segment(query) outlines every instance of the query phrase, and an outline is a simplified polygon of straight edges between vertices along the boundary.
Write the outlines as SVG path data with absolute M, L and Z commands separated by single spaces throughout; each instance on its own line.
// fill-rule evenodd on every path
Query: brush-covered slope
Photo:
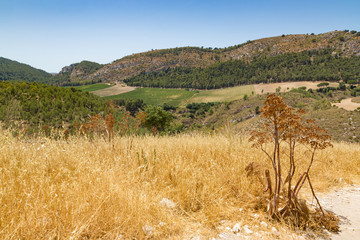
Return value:
M 179 67 L 186 68 L 206 68 L 218 63 L 236 60 L 242 60 L 245 62 L 250 62 L 256 57 L 272 57 L 288 53 L 300 53 L 304 51 L 318 51 L 328 49 L 332 49 L 334 55 L 338 55 L 342 57 L 356 56 L 360 56 L 360 34 L 355 31 L 350 32 L 346 31 L 335 31 L 317 35 L 300 34 L 296 35 L 286 35 L 249 41 L 243 44 L 221 49 L 187 47 L 170 49 L 156 50 L 127 56 L 103 67 L 86 77 L 88 80 L 105 81 L 118 81 L 130 78 L 141 73 L 158 72 L 162 70 L 171 69 Z
M 13 83 L 4 81 L 0 83 L 0 121 L 5 127 L 21 128 L 25 127 L 27 132 L 31 133 L 41 127 L 48 126 L 58 128 L 72 124 L 76 122 L 81 122 L 88 118 L 89 114 L 91 115 L 104 111 L 105 105 L 105 101 L 99 97 L 87 92 L 83 92 L 74 88 L 64 88 L 52 86 L 34 82 L 32 83 Z
M 221 132 L 235 132 L 247 135 L 256 126 L 255 122 L 259 120 L 260 116 L 260 112 L 267 95 L 258 95 L 250 96 L 235 101 L 218 103 L 195 103 L 187 105 L 186 109 L 179 109 L 176 113 L 176 121 L 182 124 L 185 129 L 206 131 L 213 130 Z M 348 98 L 350 94 L 349 91 L 333 90 L 328 90 L 326 93 L 319 90 L 327 91 L 326 89 L 312 90 L 306 90 L 304 86 L 284 93 L 279 93 L 287 105 L 297 109 L 301 109 L 307 111 L 305 117 L 316 121 L 316 124 L 327 131 L 335 141 L 360 142 L 360 116 L 359 111 L 348 111 L 334 106 L 330 103 L 339 99 Z
M 0 58 L 0 81 L 18 81 L 33 82 L 50 83 L 52 78 L 51 74 L 39 69 L 34 68 L 28 65 L 15 61 L 1 57 Z

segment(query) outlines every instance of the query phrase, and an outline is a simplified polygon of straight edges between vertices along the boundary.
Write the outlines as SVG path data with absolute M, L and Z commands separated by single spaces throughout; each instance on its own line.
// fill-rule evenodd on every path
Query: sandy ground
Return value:
M 348 98 L 343 100 L 339 103 L 332 103 L 332 105 L 334 105 L 349 111 L 353 111 L 358 108 L 360 107 L 360 103 L 352 102 L 352 98 Z M 360 237 L 359 238 L 360 240 Z
M 92 92 L 92 93 L 101 97 L 116 95 L 123 93 L 129 92 L 134 90 L 136 89 L 135 87 L 131 87 L 119 85 L 116 85 L 108 88 L 95 91 Z
M 337 234 L 330 234 L 331 239 L 336 240 L 351 240 L 360 239 L 360 186 L 356 185 L 353 185 L 345 188 L 335 190 L 329 193 L 323 194 L 318 196 L 322 207 L 333 212 L 340 217 L 340 228 L 341 232 Z
M 280 83 L 264 84 L 258 84 L 254 85 L 255 91 L 256 94 L 269 93 L 274 93 L 278 87 L 281 87 L 281 92 L 285 92 L 290 90 L 293 88 L 306 87 L 307 89 L 312 88 L 310 89 L 315 89 L 319 88 L 317 86 L 320 82 L 303 81 L 301 82 L 284 82 Z M 330 86 L 334 86 L 336 87 L 339 85 L 336 83 L 330 83 L 329 87 Z

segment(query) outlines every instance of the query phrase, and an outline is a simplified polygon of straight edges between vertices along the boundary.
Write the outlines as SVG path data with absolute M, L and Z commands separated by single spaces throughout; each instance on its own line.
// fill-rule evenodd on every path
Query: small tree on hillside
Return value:
M 287 219 L 297 226 L 305 226 L 309 220 L 308 214 L 304 208 L 304 203 L 298 199 L 298 195 L 305 182 L 307 181 L 318 204 L 319 210 L 318 215 L 320 215 L 322 224 L 333 217 L 329 218 L 329 214 L 324 212 L 316 196 L 311 183 L 309 172 L 314 161 L 316 151 L 322 149 L 332 146 L 330 142 L 331 137 L 322 129 L 316 126 L 312 120 L 303 120 L 302 116 L 305 112 L 301 110 L 296 111 L 285 104 L 280 96 L 272 94 L 268 96 L 261 111 L 261 116 L 263 121 L 259 130 L 252 131 L 249 141 L 253 142 L 253 147 L 261 149 L 265 154 L 270 163 L 273 174 L 271 176 L 269 170 L 266 171 L 269 195 L 268 211 L 271 217 L 278 219 Z M 306 161 L 307 167 L 305 171 L 301 173 L 297 172 L 296 148 L 300 145 L 305 146 L 311 153 L 309 159 L 302 159 L 298 161 Z M 334 230 L 331 226 L 327 228 Z M 270 144 L 270 148 L 265 147 Z
M 148 106 L 145 111 L 147 116 L 146 117 L 144 126 L 154 133 L 155 134 L 163 131 L 168 127 L 169 127 L 174 117 L 170 112 L 164 110 L 160 107 L 152 106 Z

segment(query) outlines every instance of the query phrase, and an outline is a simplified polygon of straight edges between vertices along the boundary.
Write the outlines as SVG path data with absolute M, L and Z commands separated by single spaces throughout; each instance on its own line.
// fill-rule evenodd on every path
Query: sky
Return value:
M 157 49 L 191 46 L 220 48 L 240 44 L 250 40 L 287 34 L 300 34 L 313 33 L 317 34 L 331 31 L 348 29 L 360 31 L 360 0 L 217 0 L 81 0 L 0 0 L 0 57 L 8 58 L 53 73 L 59 72 L 62 67 L 85 60 L 106 64 L 131 54 Z

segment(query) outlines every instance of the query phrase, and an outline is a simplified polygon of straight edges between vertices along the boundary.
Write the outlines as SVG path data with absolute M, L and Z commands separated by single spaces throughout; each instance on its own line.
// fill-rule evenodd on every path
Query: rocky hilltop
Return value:
M 254 57 L 263 56 L 275 56 L 291 52 L 299 52 L 313 50 L 334 49 L 334 55 L 349 56 L 360 56 L 360 34 L 355 31 L 350 31 L 335 31 L 317 35 L 311 34 L 284 35 L 276 37 L 266 38 L 251 41 L 238 45 L 226 48 L 217 49 L 192 47 L 187 47 L 168 49 L 156 50 L 130 55 L 106 65 L 94 72 L 88 75 L 77 75 L 77 79 L 108 82 L 120 81 L 143 72 L 147 72 L 158 71 L 169 68 L 182 67 L 199 67 L 203 68 L 208 67 L 218 62 L 225 62 L 231 60 L 242 60 L 251 61 Z

